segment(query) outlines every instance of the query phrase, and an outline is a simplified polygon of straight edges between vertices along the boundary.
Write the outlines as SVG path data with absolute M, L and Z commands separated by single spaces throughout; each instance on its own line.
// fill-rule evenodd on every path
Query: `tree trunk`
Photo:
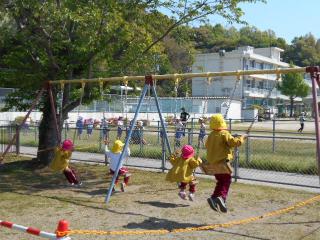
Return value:
M 293 117 L 293 113 L 294 99 L 293 97 L 290 97 L 290 117 Z
M 58 139 L 54 117 L 50 102 L 49 95 L 48 95 L 45 101 L 43 112 L 42 119 L 39 126 L 39 143 L 38 147 L 37 160 L 38 158 L 40 164 L 45 166 L 49 164 L 53 157 L 53 149 L 49 149 L 55 147 L 59 145 Z M 59 117 L 57 117 L 57 121 L 59 121 Z M 61 137 L 61 132 L 59 132 L 59 133 Z M 55 96 L 55 94 L 52 95 Z

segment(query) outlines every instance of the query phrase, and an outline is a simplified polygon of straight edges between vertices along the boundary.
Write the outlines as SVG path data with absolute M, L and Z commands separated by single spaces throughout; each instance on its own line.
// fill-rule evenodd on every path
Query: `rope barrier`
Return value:
M 265 218 L 279 215 L 284 214 L 293 210 L 307 205 L 320 200 L 320 195 L 311 198 L 304 201 L 299 202 L 291 206 L 281 209 L 269 212 L 262 215 L 239 220 L 232 221 L 225 223 L 209 225 L 197 227 L 181 228 L 170 230 L 163 229 L 155 230 L 140 230 L 136 231 L 132 230 L 128 231 L 125 230 L 121 231 L 110 231 L 88 230 L 73 230 L 62 232 L 56 232 L 59 234 L 64 234 L 73 235 L 77 234 L 88 235 L 157 235 L 161 234 L 180 233 L 211 230 L 218 228 L 228 228 L 237 225 L 241 225 L 249 223 L 260 220 Z

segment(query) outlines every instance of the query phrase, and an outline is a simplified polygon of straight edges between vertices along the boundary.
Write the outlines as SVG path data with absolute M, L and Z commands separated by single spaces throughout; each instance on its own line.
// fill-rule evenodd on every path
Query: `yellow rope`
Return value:
M 57 232 L 57 234 L 65 236 L 66 234 L 70 235 L 73 234 L 92 235 L 149 235 L 155 235 L 173 233 L 180 233 L 198 231 L 212 230 L 218 228 L 227 228 L 232 226 L 245 224 L 263 219 L 263 218 L 275 216 L 286 213 L 293 210 L 304 206 L 320 200 L 320 195 L 311 198 L 300 202 L 286 208 L 281 209 L 266 213 L 262 215 L 248 218 L 240 220 L 237 220 L 225 223 L 209 225 L 197 227 L 182 228 L 170 230 L 163 229 L 155 230 L 140 230 L 135 231 L 135 230 L 128 231 L 122 230 L 124 231 L 110 231 L 88 230 L 72 230 L 64 232 Z

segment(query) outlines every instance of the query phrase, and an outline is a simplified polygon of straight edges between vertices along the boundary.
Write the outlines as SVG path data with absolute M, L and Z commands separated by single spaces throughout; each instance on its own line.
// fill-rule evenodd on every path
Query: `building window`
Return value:
M 251 87 L 251 82 L 248 78 L 246 81 L 246 85 L 248 89 L 249 88 Z

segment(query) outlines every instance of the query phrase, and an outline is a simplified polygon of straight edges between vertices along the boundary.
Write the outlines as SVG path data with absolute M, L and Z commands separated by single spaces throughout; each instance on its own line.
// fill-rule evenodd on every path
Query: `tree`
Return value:
M 294 99 L 297 97 L 306 97 L 310 91 L 310 87 L 306 84 L 301 74 L 297 73 L 287 73 L 289 74 L 285 74 L 281 82 L 277 87 L 281 92 L 284 95 L 288 96 L 290 100 L 290 117 L 294 116 L 293 115 L 293 111 Z
M 0 28 L 1 32 L 0 41 L 0 66 L 9 69 L 9 72 L 1 72 L 0 81 L 20 89 L 7 99 L 6 110 L 15 107 L 20 110 L 25 110 L 30 105 L 30 101 L 41 86 L 48 80 L 83 78 L 129 74 L 136 74 L 152 72 L 154 68 L 153 60 L 155 55 L 164 56 L 163 39 L 180 26 L 192 21 L 201 21 L 210 15 L 220 15 L 229 21 L 241 22 L 242 11 L 238 3 L 253 3 L 265 0 L 219 0 L 215 1 L 201 0 L 188 1 L 128 0 L 124 1 L 104 0 L 80 1 L 59 0 L 53 1 L 21 0 L 8 0 L 0 2 Z M 57 136 L 61 134 L 55 132 L 53 112 L 47 97 L 43 97 L 39 108 L 43 113 L 39 134 L 39 150 L 58 145 Z M 79 105 L 80 86 L 75 86 L 67 83 L 63 93 L 62 110 L 62 116 L 58 116 L 59 121 L 67 118 L 68 113 Z M 98 87 L 94 85 L 86 85 L 82 102 L 87 103 L 99 97 Z M 52 156 L 50 152 L 44 151 L 38 153 L 38 158 L 42 163 L 47 164 Z M 166 8 L 171 10 L 170 18 L 159 12 L 159 8 Z M 58 88 L 54 88 L 54 101 L 57 102 Z M 60 128 L 63 120 L 59 124 Z
M 317 41 L 311 33 L 304 36 L 299 37 L 295 37 L 292 42 L 292 43 L 286 51 L 285 51 L 283 56 L 285 61 L 290 62 L 288 61 L 292 61 L 295 65 L 300 66 L 304 66 L 319 65 L 320 63 L 320 44 L 318 39 Z

